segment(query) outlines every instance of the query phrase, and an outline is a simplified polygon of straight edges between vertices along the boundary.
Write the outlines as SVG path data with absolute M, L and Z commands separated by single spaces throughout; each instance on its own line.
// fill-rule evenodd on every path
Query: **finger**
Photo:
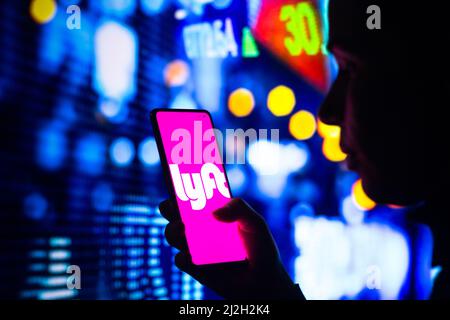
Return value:
M 180 220 L 179 215 L 175 205 L 174 204 L 172 200 L 168 199 L 163 201 L 159 204 L 159 210 L 162 216 L 168 220 L 171 221 Z
M 176 267 L 177 267 L 182 271 L 189 274 L 190 275 L 198 281 L 204 284 L 205 282 L 205 276 L 198 267 L 192 263 L 192 260 L 190 254 L 186 251 L 181 251 L 175 255 L 175 260 L 174 260 Z
M 176 222 L 171 222 L 166 226 L 165 231 L 165 236 L 167 240 L 168 243 L 172 246 L 182 251 L 186 251 L 188 250 L 186 238 L 185 236 L 184 225 L 181 221 L 174 221 Z
M 228 203 L 228 204 L 214 212 L 214 216 L 219 220 L 227 222 L 237 221 L 239 225 L 239 230 L 245 245 L 249 261 L 252 266 L 263 264 L 266 264 L 268 261 L 273 262 L 278 262 L 279 253 L 269 229 L 262 216 L 261 216 L 248 205 L 243 199 L 235 198 Z
M 181 270 L 185 272 L 187 272 L 190 268 L 191 260 L 190 262 L 190 257 L 188 253 L 184 251 L 179 251 L 175 256 L 175 257 L 174 261 L 176 266 Z
M 234 198 L 224 206 L 218 209 L 213 212 L 214 216 L 219 220 L 225 222 L 239 222 L 240 229 L 247 232 L 259 232 L 267 228 L 263 218 L 255 211 L 243 200 L 239 198 Z
M 225 273 L 218 273 L 213 271 L 213 265 L 207 267 L 195 265 L 192 261 L 191 255 L 186 251 L 179 251 L 175 256 L 175 265 L 182 271 L 188 274 L 198 281 L 204 285 L 209 286 L 213 285 L 217 281 L 223 282 L 223 278 L 219 274 L 223 275 Z
M 226 265 L 217 264 L 219 265 L 198 266 L 192 263 L 192 259 L 188 252 L 181 251 L 175 257 L 175 265 L 182 271 L 188 274 L 203 285 L 215 291 L 220 295 L 226 297 L 231 297 L 236 295 L 236 289 L 230 290 L 230 288 L 236 288 L 237 285 L 242 285 L 240 277 L 242 275 L 242 271 L 243 266 L 230 264 Z M 235 283 L 239 280 L 239 284 Z

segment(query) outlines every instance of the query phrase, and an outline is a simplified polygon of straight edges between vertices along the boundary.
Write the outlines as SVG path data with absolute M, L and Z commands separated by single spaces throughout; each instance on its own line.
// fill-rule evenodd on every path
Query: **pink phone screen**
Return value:
M 185 226 L 185 232 L 190 253 L 194 264 L 199 265 L 239 261 L 246 260 L 246 252 L 242 241 L 240 237 L 237 223 L 227 223 L 216 220 L 212 214 L 214 210 L 223 206 L 230 201 L 231 197 L 220 153 L 209 114 L 205 112 L 175 111 L 158 111 L 156 117 L 160 133 L 181 218 Z

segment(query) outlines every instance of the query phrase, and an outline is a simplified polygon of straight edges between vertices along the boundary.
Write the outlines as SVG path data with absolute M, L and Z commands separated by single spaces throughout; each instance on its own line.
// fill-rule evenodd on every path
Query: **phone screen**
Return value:
M 242 241 L 240 237 L 237 222 L 229 223 L 217 221 L 212 214 L 214 210 L 223 206 L 232 199 L 217 140 L 209 113 L 196 111 L 167 111 L 156 112 L 156 120 L 173 189 L 181 217 L 181 219 L 185 226 L 185 232 L 190 253 L 194 264 L 199 265 L 241 261 L 246 260 L 246 252 Z

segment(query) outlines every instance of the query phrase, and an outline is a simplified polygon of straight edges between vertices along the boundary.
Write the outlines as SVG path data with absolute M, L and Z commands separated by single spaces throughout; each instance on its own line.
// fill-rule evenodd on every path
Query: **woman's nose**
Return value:
M 322 103 L 318 113 L 319 119 L 323 122 L 327 124 L 332 125 L 342 126 L 345 117 L 346 91 L 346 85 L 344 80 L 338 75 L 330 90 L 324 99 Z

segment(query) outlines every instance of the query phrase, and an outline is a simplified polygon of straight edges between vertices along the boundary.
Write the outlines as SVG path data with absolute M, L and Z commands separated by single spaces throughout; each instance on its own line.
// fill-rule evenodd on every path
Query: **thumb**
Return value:
M 249 205 L 242 199 L 238 198 L 234 198 L 227 203 L 227 204 L 220 208 L 214 211 L 213 214 L 217 220 L 224 222 L 238 222 L 241 230 L 245 232 L 254 233 L 265 231 L 267 228 L 267 226 L 262 216 L 261 216 Z
M 223 207 L 213 212 L 214 216 L 219 220 L 225 222 L 238 222 L 240 233 L 245 245 L 249 262 L 257 264 L 262 260 L 265 263 L 276 262 L 279 257 L 278 250 L 270 232 L 262 216 L 260 215 L 243 200 L 239 198 L 234 198 Z

